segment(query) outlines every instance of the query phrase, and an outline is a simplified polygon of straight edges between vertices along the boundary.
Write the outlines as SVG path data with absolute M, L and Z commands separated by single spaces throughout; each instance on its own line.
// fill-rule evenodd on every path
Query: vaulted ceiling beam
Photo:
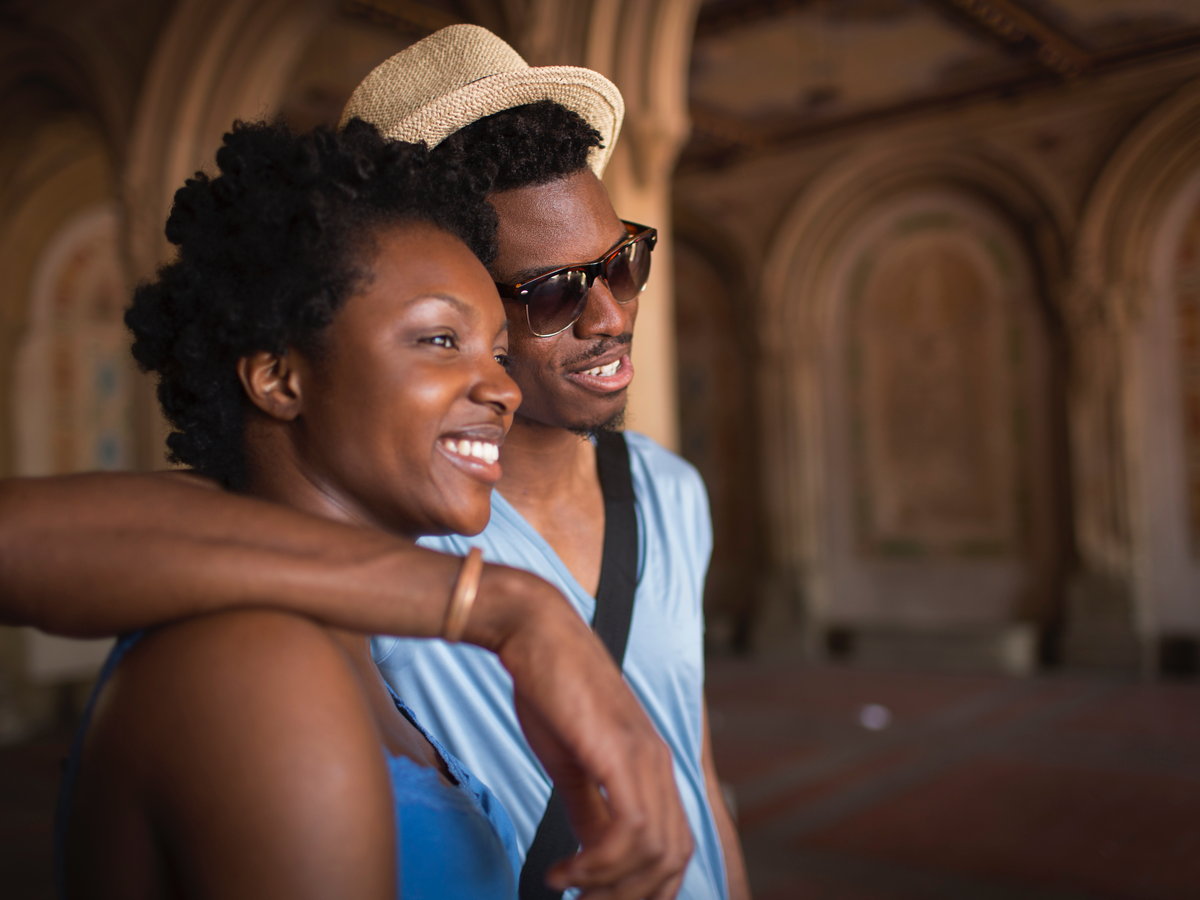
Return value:
M 701 37 L 752 24 L 762 19 L 773 18 L 791 10 L 812 5 L 820 0 L 719 0 L 719 2 L 702 5 L 697 18 L 695 36 Z
M 1012 0 L 928 0 L 932 5 L 970 19 L 982 30 L 1009 50 L 1018 50 L 1028 46 L 1034 49 L 1038 63 L 1060 76 L 1073 77 L 1088 71 L 1094 63 L 1092 56 L 1069 36 L 1064 34 L 1050 23 Z
M 410 33 L 427 34 L 446 26 L 463 22 L 460 18 L 450 13 L 408 0 L 342 0 L 341 9 L 348 15 Z

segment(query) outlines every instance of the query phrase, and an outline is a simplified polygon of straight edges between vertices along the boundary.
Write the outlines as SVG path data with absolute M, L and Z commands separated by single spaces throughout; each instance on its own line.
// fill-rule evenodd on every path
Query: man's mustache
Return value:
M 610 352 L 616 347 L 630 345 L 632 341 L 632 333 L 627 332 L 620 335 L 599 340 L 571 359 L 564 361 L 563 366 L 569 367 L 581 364 L 602 356 Z

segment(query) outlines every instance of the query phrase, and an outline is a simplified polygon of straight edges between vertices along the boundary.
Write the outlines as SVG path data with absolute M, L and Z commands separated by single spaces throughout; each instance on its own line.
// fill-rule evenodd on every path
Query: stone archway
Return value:
M 149 276 L 171 253 L 162 230 L 175 192 L 194 171 L 208 167 L 224 133 L 235 119 L 257 119 L 276 111 L 294 63 L 326 15 L 334 8 L 333 0 L 185 0 L 177 6 L 159 38 L 136 110 L 122 182 L 123 199 L 128 221 L 126 236 L 132 283 Z M 138 401 L 139 466 L 154 469 L 165 465 L 162 448 L 166 430 L 148 379 L 141 379 Z
M 1123 617 L 1141 639 L 1143 665 L 1153 665 L 1159 638 L 1200 636 L 1200 554 L 1196 541 L 1200 503 L 1194 495 L 1199 436 L 1187 405 L 1197 389 L 1191 313 L 1196 212 L 1200 191 L 1200 83 L 1191 83 L 1159 106 L 1122 142 L 1096 183 L 1082 220 L 1075 261 L 1076 283 L 1067 309 L 1077 358 L 1072 375 L 1072 440 L 1079 501 L 1076 514 L 1080 552 L 1091 583 L 1081 599 L 1098 619 Z
M 554 0 L 530 0 L 512 41 L 532 65 L 568 64 L 589 67 L 609 77 L 621 90 L 627 108 L 619 142 L 603 179 L 615 207 L 622 217 L 657 226 L 660 235 L 646 301 L 641 304 L 633 355 L 638 375 L 630 394 L 629 425 L 672 449 L 678 449 L 678 410 L 674 329 L 673 240 L 671 230 L 671 175 L 691 127 L 687 103 L 687 78 L 695 21 L 701 0 L 590 0 L 571 4 Z
M 162 34 L 145 79 L 146 88 L 139 101 L 124 178 L 125 199 L 130 211 L 130 257 L 136 276 L 147 275 L 169 254 L 162 230 L 174 191 L 195 171 L 209 166 L 222 137 L 235 119 L 257 119 L 275 112 L 296 59 L 333 6 L 332 0 L 227 0 L 215 3 L 204 0 L 186 0 L 177 7 Z
M 118 250 L 119 219 L 112 201 L 81 209 L 60 226 L 39 255 L 29 291 L 30 323 L 17 352 L 15 388 L 16 474 L 23 476 L 59 474 L 81 471 L 129 469 L 133 455 L 132 389 L 133 366 L 122 316 L 126 306 L 125 279 Z
M 124 302 L 125 275 L 118 242 L 119 222 L 112 159 L 102 131 L 87 112 L 57 105 L 42 109 L 2 143 L 10 158 L 17 158 L 0 193 L 0 335 L 4 364 L 0 369 L 0 465 L 4 475 L 33 475 L 127 466 L 133 432 L 128 400 L 132 366 L 120 317 Z M 88 677 L 102 661 L 111 642 L 57 639 L 26 629 L 0 628 L 0 742 L 43 724 L 54 713 L 54 684 Z
M 764 273 L 760 384 L 764 400 L 765 483 L 775 587 L 768 616 L 776 633 L 789 621 L 819 641 L 832 628 L 971 632 L 994 665 L 1030 666 L 1036 629 L 1051 627 L 1059 616 L 1069 533 L 1062 440 L 1055 432 L 1062 387 L 1052 346 L 1054 274 L 1063 272 L 1062 240 L 1070 215 L 1037 199 L 1055 194 L 1031 187 L 1032 176 L 1009 163 L 931 145 L 858 156 L 826 173 L 800 198 L 777 233 Z M 1025 362 L 1012 364 L 1009 338 L 1024 348 Z M 1015 621 L 1034 626 L 1013 631 Z
M 711 648 L 744 651 L 753 646 L 765 555 L 761 502 L 761 473 L 758 466 L 760 425 L 755 382 L 757 351 L 754 296 L 741 263 L 731 251 L 732 239 L 707 222 L 684 214 L 675 221 L 675 326 L 678 343 L 678 386 L 681 454 L 698 468 L 707 486 L 715 541 L 705 590 L 706 642 Z

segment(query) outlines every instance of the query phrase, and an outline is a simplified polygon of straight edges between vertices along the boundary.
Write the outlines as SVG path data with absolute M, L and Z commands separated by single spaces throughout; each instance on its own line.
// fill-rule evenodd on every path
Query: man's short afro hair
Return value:
M 174 430 L 167 440 L 170 461 L 186 465 L 232 489 L 243 488 L 249 476 L 243 434 L 251 406 L 236 373 L 236 360 L 260 351 L 282 353 L 293 347 L 319 357 L 323 332 L 362 280 L 380 228 L 408 221 L 426 221 L 462 239 L 486 265 L 495 254 L 495 214 L 483 198 L 489 183 L 454 163 L 433 163 L 425 146 L 384 140 L 372 125 L 353 119 L 340 133 L 323 128 L 298 136 L 281 124 L 235 124 L 217 154 L 218 177 L 198 173 L 177 192 L 166 228 L 167 238 L 179 248 L 177 260 L 159 270 L 157 281 L 139 286 L 124 320 L 134 335 L 133 354 L 142 369 L 158 375 L 158 399 Z
M 574 174 L 587 168 L 590 148 L 603 146 L 601 135 L 578 114 L 553 101 L 545 100 L 509 109 L 477 120 L 445 139 L 433 152 L 436 158 L 456 161 L 470 171 L 489 179 L 489 191 L 502 191 L 545 183 Z

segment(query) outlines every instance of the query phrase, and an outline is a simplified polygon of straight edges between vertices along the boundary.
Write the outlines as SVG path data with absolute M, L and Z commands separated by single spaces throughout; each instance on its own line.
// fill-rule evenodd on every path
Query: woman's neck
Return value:
M 294 442 L 289 423 L 256 420 L 248 423 L 246 433 L 247 461 L 251 475 L 243 493 L 281 504 L 312 515 L 349 525 L 383 531 L 395 537 L 414 543 L 419 535 L 384 527 L 359 506 L 340 494 L 333 485 L 305 460 Z

